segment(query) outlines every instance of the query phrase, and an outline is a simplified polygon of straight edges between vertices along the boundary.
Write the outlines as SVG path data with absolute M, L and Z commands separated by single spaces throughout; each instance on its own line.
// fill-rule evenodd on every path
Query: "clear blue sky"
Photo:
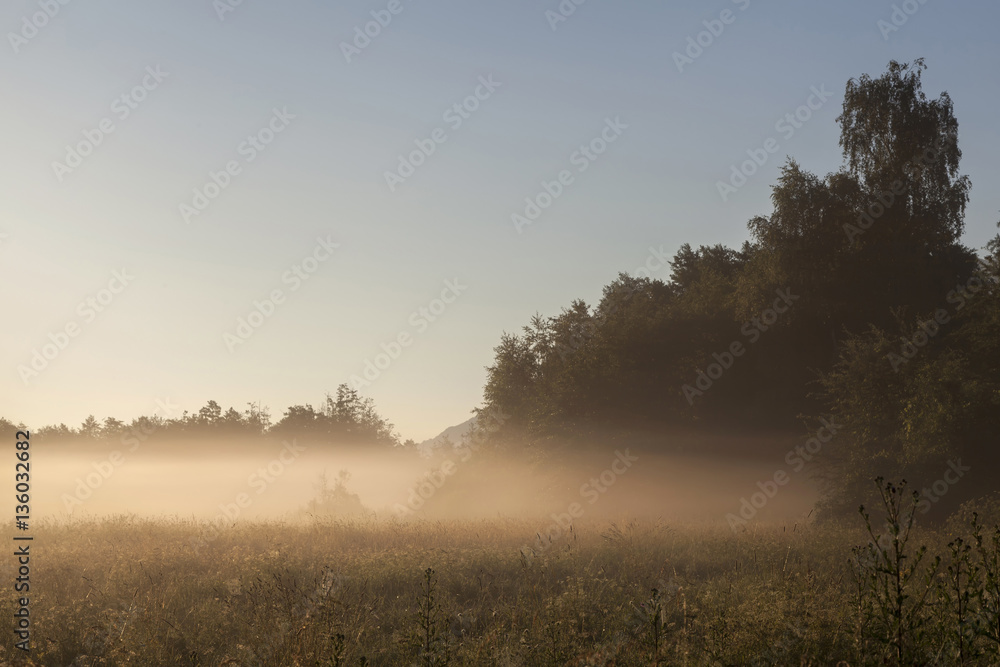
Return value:
M 742 244 L 750 217 L 769 213 L 770 188 L 786 154 L 821 176 L 841 165 L 836 119 L 848 78 L 883 72 L 889 61 L 926 57 L 925 92 L 950 92 L 959 122 L 964 171 L 973 181 L 965 242 L 977 248 L 993 236 L 1000 206 L 997 128 L 1000 6 L 993 2 L 928 0 L 885 37 L 877 22 L 892 20 L 893 2 L 863 0 L 829 3 L 756 0 L 618 3 L 587 0 L 565 21 L 553 22 L 558 0 L 346 2 L 245 0 L 228 12 L 208 0 L 141 3 L 119 0 L 7 1 L 0 10 L 0 71 L 7 95 L 0 112 L 3 141 L 0 263 L 5 324 L 0 333 L 6 360 L 0 384 L 0 414 L 35 426 L 63 421 L 75 426 L 89 413 L 126 419 L 155 410 L 157 397 L 194 411 L 212 398 L 226 406 L 261 400 L 278 417 L 289 404 L 316 403 L 381 353 L 380 345 L 409 333 L 411 343 L 363 390 L 406 437 L 422 440 L 463 419 L 480 400 L 485 371 L 502 331 L 519 329 L 533 313 L 554 314 L 576 297 L 595 303 L 604 284 L 645 262 L 652 246 L 672 254 L 680 244 Z M 781 149 L 725 203 L 715 184 L 772 136 Z M 510 219 L 563 170 L 571 170 L 573 180 L 535 222 L 518 233 Z M 437 130 L 446 140 L 404 182 L 388 187 L 385 173 Z M 249 338 L 237 345 L 223 339 L 274 289 L 285 299 Z M 628 126 L 583 173 L 573 152 L 600 136 L 608 118 Z M 774 123 L 807 101 L 812 86 L 834 92 L 790 137 Z M 179 210 L 232 160 L 230 183 L 196 216 Z M 17 370 L 68 326 L 76 332 L 35 377 Z M 392 20 L 348 63 L 344 50 L 375 11 Z M 699 56 L 679 70 L 673 57 L 729 9 Z M 456 278 L 465 289 L 425 328 L 419 315 Z M 318 237 L 340 245 L 331 253 L 321 250 L 307 281 L 287 273 L 316 251 Z M 67 147 L 89 142 L 84 132 L 101 140 L 73 169 L 67 169 Z M 259 150 L 244 142 L 270 125 L 279 131 Z M 478 90 L 473 112 L 444 114 Z M 500 83 L 494 90 L 481 87 L 480 77 Z M 86 298 L 105 299 L 99 313 Z

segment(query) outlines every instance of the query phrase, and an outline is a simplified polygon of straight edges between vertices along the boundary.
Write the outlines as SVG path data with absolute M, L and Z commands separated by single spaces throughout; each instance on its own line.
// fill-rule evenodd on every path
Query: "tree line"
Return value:
M 176 417 L 170 415 L 169 406 L 159 408 L 151 415 L 140 416 L 127 423 L 110 416 L 101 421 L 90 415 L 76 428 L 62 424 L 45 426 L 32 430 L 33 436 L 41 441 L 85 442 L 120 441 L 127 445 L 135 440 L 166 439 L 285 437 L 340 444 L 367 444 L 392 447 L 413 442 L 401 443 L 392 423 L 379 415 L 371 398 L 363 397 L 345 383 L 337 388 L 335 395 L 328 394 L 318 408 L 310 404 L 290 406 L 281 418 L 272 424 L 269 408 L 252 402 L 241 412 L 232 407 L 224 411 L 216 401 L 212 400 L 194 414 L 187 411 Z M 24 427 L 0 417 L 0 436 Z
M 980 483 L 968 482 L 950 503 L 988 487 L 1000 410 L 1000 346 L 997 341 L 999 235 L 980 254 L 961 243 L 971 183 L 959 170 L 958 122 L 948 93 L 929 99 L 921 89 L 922 59 L 909 63 L 892 62 L 877 79 L 864 75 L 846 84 L 842 113 L 838 117 L 843 165 L 820 178 L 789 158 L 772 188 L 772 212 L 749 220 L 749 239 L 739 248 L 682 245 L 672 259 L 667 281 L 621 274 L 605 288 L 596 306 L 577 299 L 556 316 L 535 315 L 521 331 L 501 335 L 484 389 L 484 407 L 511 415 L 492 438 L 496 444 L 557 439 L 608 431 L 722 428 L 748 431 L 798 429 L 831 414 L 845 427 L 822 457 L 828 515 L 855 508 L 876 475 L 934 481 L 956 457 L 981 468 Z

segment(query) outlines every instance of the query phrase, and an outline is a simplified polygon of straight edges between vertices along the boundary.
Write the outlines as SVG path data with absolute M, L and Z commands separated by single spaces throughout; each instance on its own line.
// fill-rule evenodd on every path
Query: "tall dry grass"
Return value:
M 577 523 L 568 535 L 553 543 L 537 541 L 538 522 L 510 519 L 441 522 L 388 520 L 236 524 L 196 551 L 193 547 L 204 528 L 193 522 L 119 516 L 100 521 L 40 525 L 34 532 L 31 602 L 34 650 L 28 663 L 7 641 L 0 650 L 6 663 L 43 665 L 567 665 L 831 665 L 895 664 L 892 617 L 879 615 L 874 595 L 886 575 L 852 553 L 852 547 L 873 541 L 860 520 L 848 525 L 760 525 L 736 535 L 724 526 L 669 524 L 641 521 L 600 524 Z M 906 637 L 903 647 L 913 664 L 991 664 L 990 640 L 973 628 L 971 619 L 994 599 L 987 593 L 966 601 L 964 626 L 933 620 L 952 618 L 947 586 L 970 587 L 968 569 L 954 577 L 931 575 L 919 636 Z M 948 535 L 915 527 L 910 538 L 949 558 Z M 3 598 L 3 615 L 12 619 L 13 595 Z M 13 580 L 11 558 L 3 559 L 4 575 Z M 975 550 L 968 555 L 967 568 L 977 563 Z

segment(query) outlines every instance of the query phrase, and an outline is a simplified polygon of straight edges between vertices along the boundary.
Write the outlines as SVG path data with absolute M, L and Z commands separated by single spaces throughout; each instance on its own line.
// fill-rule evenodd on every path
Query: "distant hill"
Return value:
M 475 422 L 476 417 L 472 417 L 461 424 L 450 426 L 436 436 L 417 444 L 417 448 L 422 452 L 429 452 L 435 443 L 439 441 L 443 438 L 450 442 L 455 444 L 460 443 L 463 439 L 471 430 Z

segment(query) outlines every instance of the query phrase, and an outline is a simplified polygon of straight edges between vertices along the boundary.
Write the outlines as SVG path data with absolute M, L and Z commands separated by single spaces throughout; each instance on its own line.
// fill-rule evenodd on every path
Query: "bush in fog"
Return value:
M 369 515 L 371 511 L 364 507 L 358 494 L 351 492 L 347 486 L 351 476 L 348 470 L 341 470 L 331 485 L 325 472 L 320 474 L 315 485 L 316 495 L 310 499 L 302 512 L 306 515 L 318 518 L 330 518 Z

